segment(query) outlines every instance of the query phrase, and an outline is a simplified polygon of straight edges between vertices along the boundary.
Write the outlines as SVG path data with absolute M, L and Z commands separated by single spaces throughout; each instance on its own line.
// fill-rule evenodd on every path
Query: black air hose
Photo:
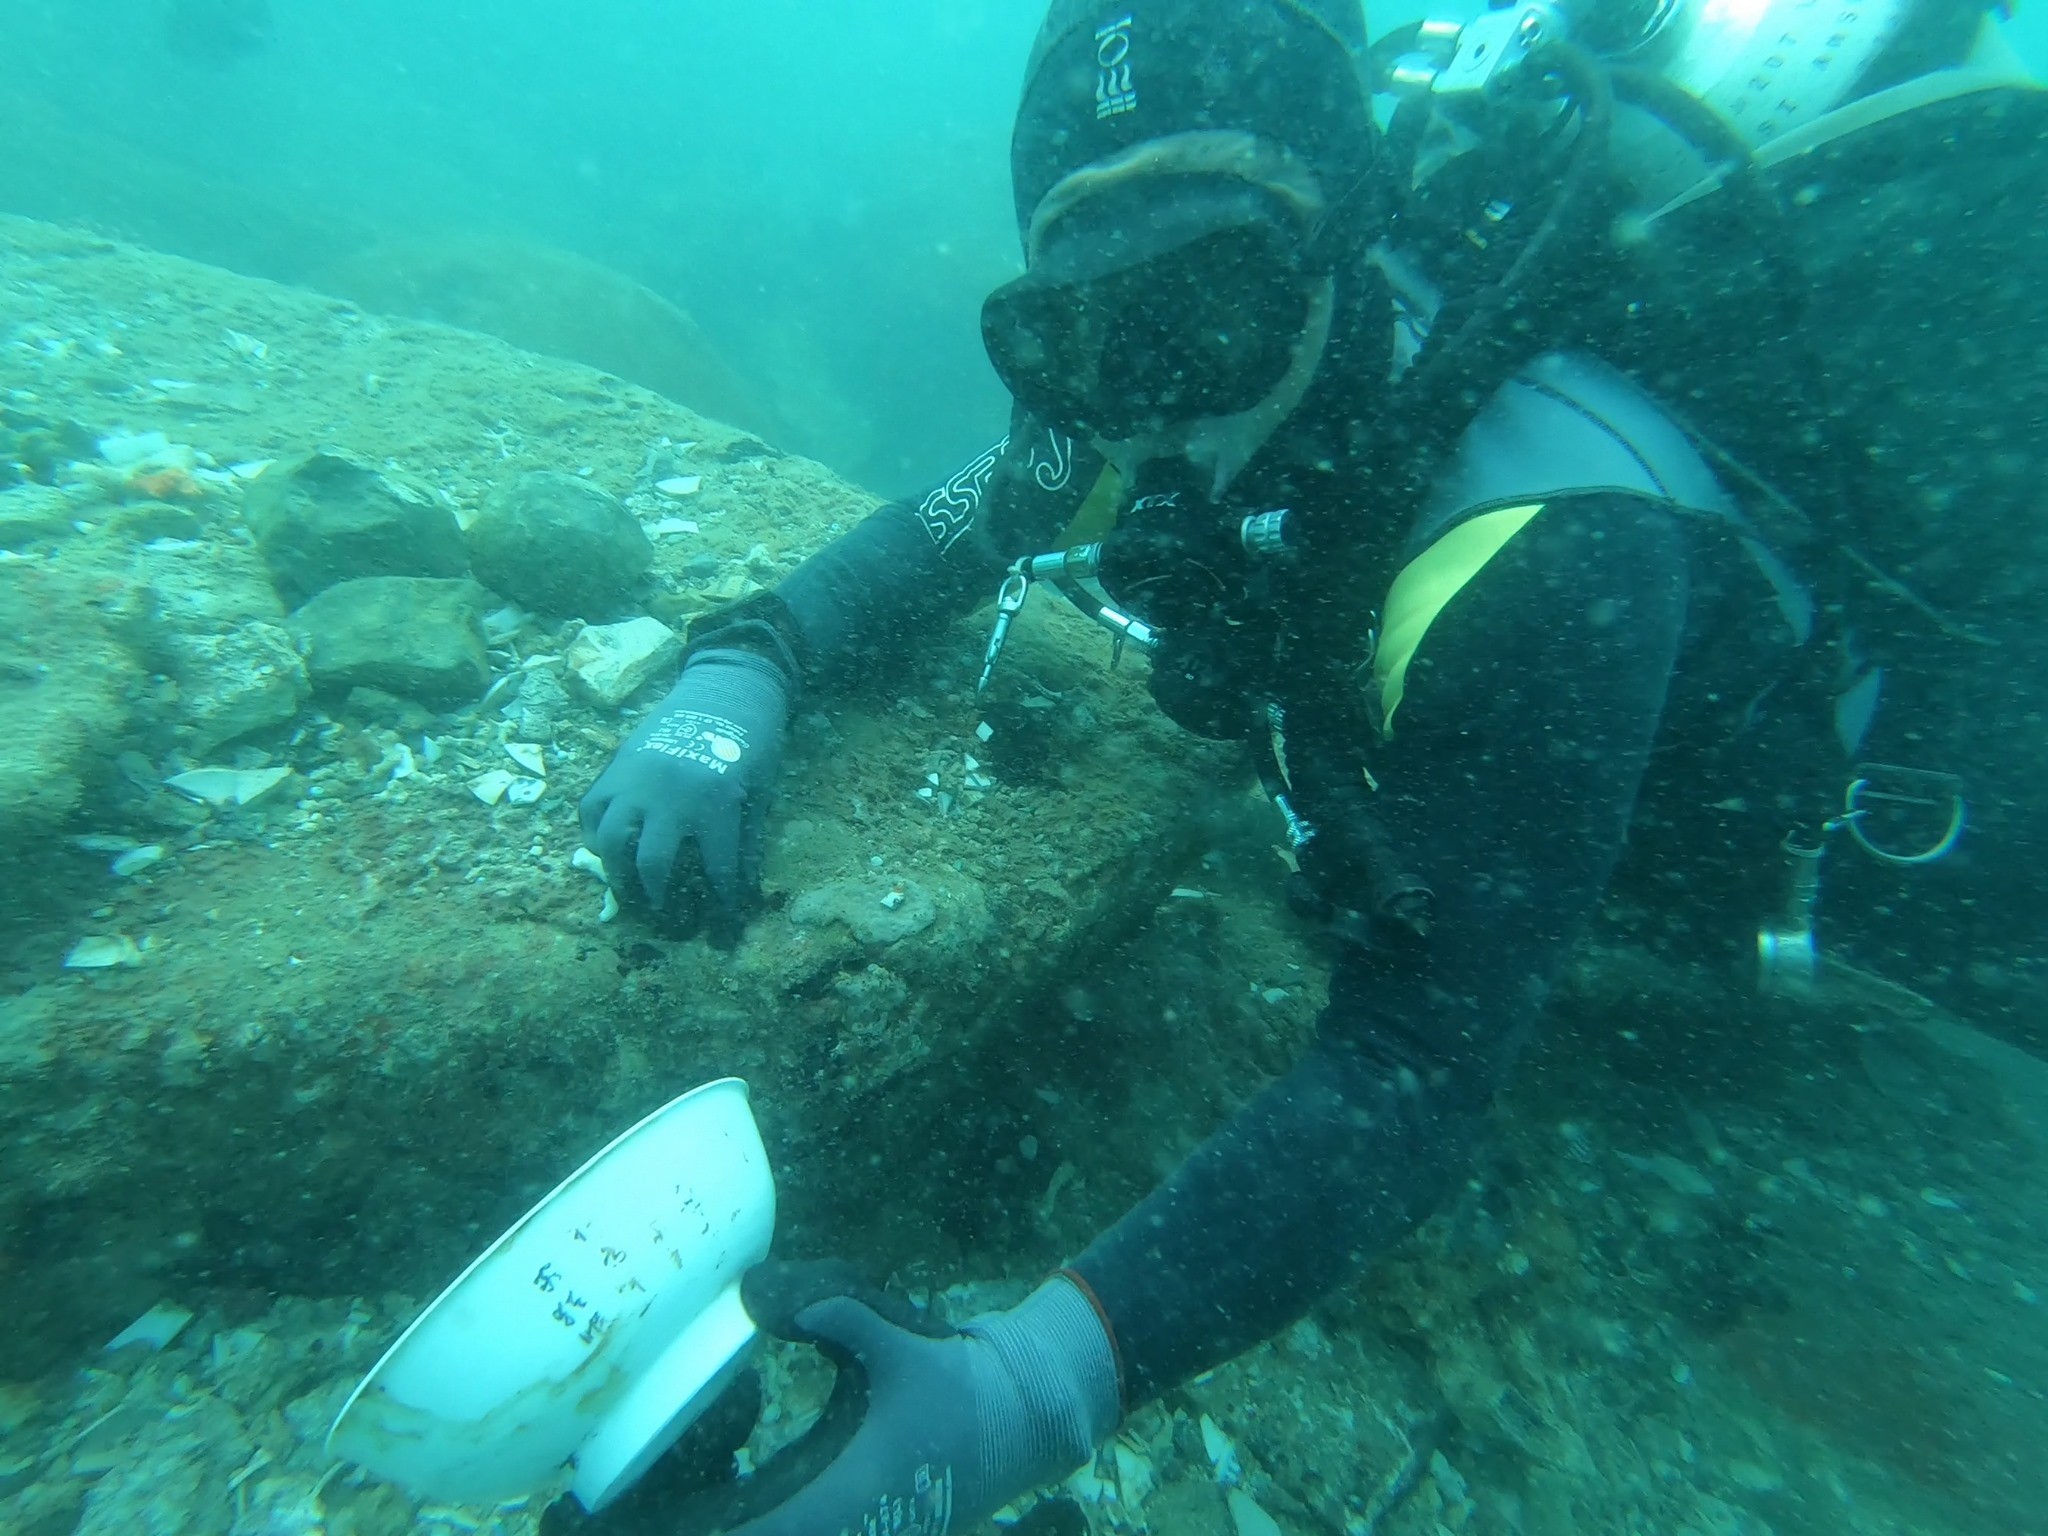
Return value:
M 1868 563 L 1854 548 L 1856 529 L 1849 520 L 1850 509 L 1867 509 L 1888 494 L 1878 485 L 1864 453 L 1832 450 L 1832 392 L 1826 370 L 1814 353 L 1800 343 L 1807 286 L 1793 250 L 1789 212 L 1764 177 L 1747 142 L 1718 111 L 1658 73 L 1622 67 L 1612 73 L 1617 97 L 1645 109 L 1713 165 L 1727 167 L 1720 185 L 1740 207 L 1775 305 L 1781 355 L 1795 374 L 1792 396 L 1804 405 L 1803 413 L 1820 449 L 1810 460 L 1823 485 L 1810 506 L 1790 501 L 1793 510 L 1822 531 L 1850 562 Z M 1837 561 L 1807 574 L 1820 585 L 1823 599 L 1839 599 L 1849 580 Z M 1764 483 L 1768 497 L 1789 501 L 1776 487 Z M 1755 478 L 1745 467 L 1738 473 Z
M 1727 167 L 1721 185 L 1742 207 L 1749 220 L 1751 234 L 1778 303 L 1781 320 L 1789 331 L 1796 326 L 1803 307 L 1802 285 L 1790 249 L 1790 234 L 1785 210 L 1764 179 L 1747 142 L 1720 113 L 1661 74 L 1632 67 L 1616 67 L 1611 74 L 1616 97 L 1646 110 L 1715 167 Z
M 1560 79 L 1576 119 L 1576 136 L 1559 186 L 1537 227 L 1500 277 L 1468 301 L 1447 304 L 1409 370 L 1390 395 L 1381 425 L 1384 439 L 1401 445 L 1388 473 L 1401 494 L 1414 498 L 1439 454 L 1462 433 L 1475 409 L 1541 346 L 1495 336 L 1499 318 L 1563 257 L 1585 254 L 1585 243 L 1566 236 L 1579 234 L 1591 207 L 1595 220 L 1604 198 L 1614 97 L 1606 67 L 1587 51 L 1562 40 L 1551 40 L 1531 51 L 1528 67 Z M 1458 408 L 1461 395 L 1471 408 Z

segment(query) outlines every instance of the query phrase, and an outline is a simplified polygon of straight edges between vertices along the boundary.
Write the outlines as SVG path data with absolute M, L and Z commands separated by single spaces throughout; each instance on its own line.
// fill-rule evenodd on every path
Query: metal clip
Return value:
M 1121 641 L 1126 640 L 1147 651 L 1155 649 L 1159 642 L 1158 631 L 1151 626 L 1106 604 L 1097 606 L 1092 616 Z
M 1465 25 L 1459 34 L 1456 55 L 1432 77 L 1430 84 L 1435 95 L 1466 95 L 1484 91 L 1521 64 L 1547 38 L 1564 36 L 1563 19 L 1547 0 L 1530 0 L 1511 9 L 1486 12 Z
M 1011 568 L 998 595 L 997 613 L 976 694 L 986 691 L 1016 614 L 1021 609 L 1034 581 L 1044 581 L 1091 620 L 1108 630 L 1113 637 L 1112 666 L 1120 659 L 1126 642 L 1149 652 L 1160 645 L 1160 632 L 1145 622 L 1116 608 L 1096 580 L 1100 567 L 1101 543 L 1095 542 L 1018 560 Z
M 1006 642 L 1011 625 L 1029 594 L 1030 578 L 1026 572 L 1028 562 L 1019 560 L 1011 569 L 999 591 L 995 624 L 984 655 L 984 663 L 976 688 L 977 697 L 986 692 Z
M 1820 891 L 1821 863 L 1826 850 L 1825 835 L 1833 830 L 1833 823 L 1824 825 L 1819 838 L 1803 837 L 1796 831 L 1787 835 L 1780 845 L 1788 864 L 1784 905 L 1776 924 L 1760 927 L 1756 939 L 1760 983 L 1764 991 L 1784 995 L 1799 995 L 1811 991 L 1820 961 L 1816 928 L 1816 912 Z
M 1416 49 L 1399 57 L 1388 72 L 1387 87 L 1397 93 L 1414 96 L 1426 96 L 1435 87 L 1438 77 L 1456 55 L 1462 24 L 1454 20 L 1426 18 L 1416 29 Z
M 1952 851 L 1966 827 L 1968 812 L 1961 780 L 1953 774 L 1880 764 L 1859 764 L 1845 792 L 1843 810 L 1820 824 L 1818 835 L 1788 834 L 1781 845 L 1788 864 L 1787 896 L 1777 925 L 1760 928 L 1756 942 L 1765 990 L 1796 993 L 1810 990 L 1819 967 L 1819 949 L 1815 928 L 1823 856 L 1830 836 L 1844 829 L 1869 855 L 1888 865 L 1910 867 L 1935 863 Z M 1918 829 L 1905 847 L 1878 843 L 1871 821 L 1881 813 L 1889 822 L 1887 830 L 1896 838 Z

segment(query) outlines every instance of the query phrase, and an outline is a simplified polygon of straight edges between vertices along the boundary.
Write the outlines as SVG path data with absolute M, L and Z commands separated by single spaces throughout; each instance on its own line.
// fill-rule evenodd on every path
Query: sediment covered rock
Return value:
M 0 549 L 16 550 L 34 541 L 60 536 L 70 532 L 72 523 L 77 514 L 62 490 L 51 486 L 27 483 L 0 490 Z
M 455 513 L 433 497 L 395 477 L 336 454 L 319 452 L 271 464 L 249 485 L 244 514 L 281 595 L 298 604 L 340 581 L 377 576 L 460 577 L 468 565 Z
M 81 557 L 39 562 L 0 562 L 0 693 L 0 851 L 55 829 L 80 806 L 88 781 L 104 770 L 121 746 L 145 675 L 93 599 L 100 570 Z
M 206 757 L 228 743 L 286 724 L 295 717 L 311 692 L 306 670 L 289 632 L 279 625 L 257 619 L 224 634 L 181 636 L 174 641 L 182 744 L 196 756 Z
M 546 615 L 604 618 L 617 611 L 652 564 L 653 547 L 637 521 L 617 498 L 583 478 L 557 471 L 540 470 L 527 473 L 491 499 L 465 532 L 476 577 L 503 596 Z
M 371 687 L 440 709 L 474 701 L 488 684 L 489 668 L 476 616 L 487 595 L 471 581 L 386 576 L 361 578 L 328 588 L 293 614 L 290 624 L 314 689 L 343 695 L 354 687 Z

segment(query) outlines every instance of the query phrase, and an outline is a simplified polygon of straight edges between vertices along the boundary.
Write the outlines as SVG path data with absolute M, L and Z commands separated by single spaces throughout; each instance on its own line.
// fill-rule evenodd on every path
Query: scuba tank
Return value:
M 1374 50 L 1383 88 L 1397 101 L 1389 136 L 1410 206 L 1439 203 L 1423 221 L 1453 230 L 1426 254 L 1463 270 L 1462 287 L 1482 297 L 1446 311 L 1454 334 L 1425 343 L 1419 360 L 1475 397 L 1509 359 L 1537 315 L 1556 315 L 1545 341 L 1570 343 L 1572 326 L 1597 351 L 1691 408 L 1716 394 L 1695 384 L 1703 368 L 1758 444 L 1775 432 L 1804 441 L 1783 492 L 1718 446 L 1727 419 L 1682 424 L 1725 476 L 1771 548 L 1805 566 L 1831 630 L 1812 651 L 1795 706 L 1834 716 L 1842 754 L 1816 746 L 1815 793 L 1829 758 L 1838 807 L 1820 805 L 1783 839 L 1782 904 L 1756 932 L 1760 980 L 1773 991 L 1804 991 L 1818 964 L 1816 925 L 1825 849 L 1842 832 L 1880 865 L 1915 868 L 1946 857 L 1969 815 L 1955 775 L 1881 764 L 1848 766 L 1862 729 L 1840 729 L 1860 697 L 1866 726 L 1883 668 L 1856 632 L 1875 592 L 1949 646 L 1990 644 L 1972 625 L 1953 621 L 1882 567 L 1918 545 L 1874 532 L 1903 495 L 1879 480 L 1859 444 L 1841 442 L 1840 388 L 1805 322 L 1811 289 L 1797 238 L 1812 189 L 1783 198 L 1766 174 L 1869 127 L 1981 92 L 2030 85 L 1979 8 L 1930 0 L 1758 0 L 1745 5 L 1665 0 L 1603 5 L 1523 0 L 1461 25 L 1428 21 L 1393 35 Z M 1715 272 L 1720 290 L 1701 307 L 1699 272 Z M 1520 189 L 1557 181 L 1534 208 Z M 1520 162 L 1548 156 L 1549 170 L 1531 176 Z M 1706 217 L 1663 224 L 1696 203 Z

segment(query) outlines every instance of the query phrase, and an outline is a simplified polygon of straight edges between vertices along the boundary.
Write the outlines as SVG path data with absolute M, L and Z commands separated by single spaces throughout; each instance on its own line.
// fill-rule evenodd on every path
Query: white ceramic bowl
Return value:
M 738 1301 L 739 1278 L 768 1252 L 775 1215 L 772 1177 L 743 1081 L 728 1077 L 687 1092 L 633 1126 L 585 1163 L 465 1270 L 413 1324 L 355 1390 L 329 1434 L 328 1449 L 424 1496 L 485 1504 L 568 1488 L 593 1512 L 631 1484 L 693 1421 L 738 1367 L 757 1331 Z

